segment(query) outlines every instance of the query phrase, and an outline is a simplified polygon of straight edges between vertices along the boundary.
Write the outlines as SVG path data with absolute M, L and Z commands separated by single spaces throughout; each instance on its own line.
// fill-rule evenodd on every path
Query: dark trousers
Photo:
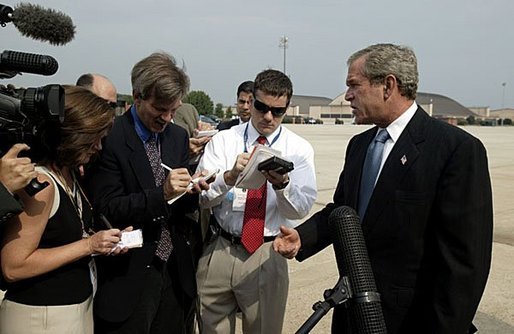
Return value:
M 147 276 L 145 280 L 145 286 L 143 290 L 139 301 L 133 313 L 126 321 L 117 323 L 107 322 L 95 317 L 95 334 L 159 334 L 163 333 L 170 334 L 185 334 L 192 333 L 192 322 L 190 318 L 192 310 L 192 301 L 183 294 L 179 286 L 171 278 L 177 276 L 172 268 L 177 266 L 169 266 L 159 260 L 156 259 L 147 272 Z

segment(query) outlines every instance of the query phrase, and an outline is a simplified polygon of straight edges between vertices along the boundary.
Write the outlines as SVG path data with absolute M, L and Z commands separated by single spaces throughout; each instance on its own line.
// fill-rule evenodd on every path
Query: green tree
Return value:
M 221 103 L 217 103 L 215 108 L 214 113 L 217 117 L 222 118 L 224 117 L 223 106 L 223 104 Z
M 227 119 L 231 119 L 233 115 L 232 108 L 233 107 L 229 106 L 226 111 L 225 114 L 225 118 Z
M 190 91 L 183 100 L 183 102 L 191 104 L 195 106 L 198 111 L 200 115 L 209 115 L 213 113 L 213 109 L 214 105 L 211 99 L 205 92 L 201 91 Z

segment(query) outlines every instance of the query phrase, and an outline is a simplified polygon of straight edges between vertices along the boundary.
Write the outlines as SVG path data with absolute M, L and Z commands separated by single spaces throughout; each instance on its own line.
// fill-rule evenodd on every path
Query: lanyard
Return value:
M 244 153 L 246 153 L 248 152 L 247 148 L 248 136 L 248 132 L 249 122 L 247 122 L 247 123 L 244 134 Z M 279 131 L 279 132 L 275 138 L 273 139 L 269 145 L 270 148 L 276 141 L 277 141 L 281 134 L 282 129 L 281 125 Z

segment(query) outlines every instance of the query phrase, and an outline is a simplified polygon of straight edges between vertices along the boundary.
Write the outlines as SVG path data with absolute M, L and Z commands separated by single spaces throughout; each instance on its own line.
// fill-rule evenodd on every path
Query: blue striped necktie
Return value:
M 362 221 L 366 212 L 368 204 L 373 192 L 382 160 L 383 151 L 385 143 L 390 137 L 386 129 L 380 129 L 374 140 L 371 143 L 368 148 L 363 168 L 359 193 L 358 213 Z

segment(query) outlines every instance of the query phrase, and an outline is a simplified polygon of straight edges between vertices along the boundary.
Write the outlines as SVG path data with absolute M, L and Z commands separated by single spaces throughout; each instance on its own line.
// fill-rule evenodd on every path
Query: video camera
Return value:
M 38 137 L 43 128 L 60 124 L 64 119 L 64 88 L 56 83 L 40 87 L 16 88 L 11 83 L 5 86 L 0 84 L 0 154 L 4 154 L 13 144 L 20 142 L 26 143 L 33 148 L 29 155 L 32 159 L 37 152 L 37 147 L 41 142 Z M 75 27 L 68 15 L 49 9 L 45 9 L 38 5 L 21 3 L 14 8 L 0 4 L 0 26 L 4 27 L 11 22 L 23 35 L 38 40 L 44 40 L 56 45 L 62 45 L 72 40 L 75 32 Z M 54 57 L 6 50 L 0 54 L 0 79 L 9 79 L 23 72 L 44 75 L 54 75 L 58 68 L 58 64 Z
M 25 89 L 21 88 L 16 89 L 11 85 L 5 86 L 0 86 L 0 141 L 2 144 L 1 151 L 6 150 L 17 142 L 24 142 L 30 145 L 38 133 L 40 128 L 44 122 L 48 122 L 53 123 L 62 122 L 64 118 L 64 90 L 61 85 L 53 84 L 35 88 L 31 87 Z M 3 68 L 0 67 L 0 75 Z

